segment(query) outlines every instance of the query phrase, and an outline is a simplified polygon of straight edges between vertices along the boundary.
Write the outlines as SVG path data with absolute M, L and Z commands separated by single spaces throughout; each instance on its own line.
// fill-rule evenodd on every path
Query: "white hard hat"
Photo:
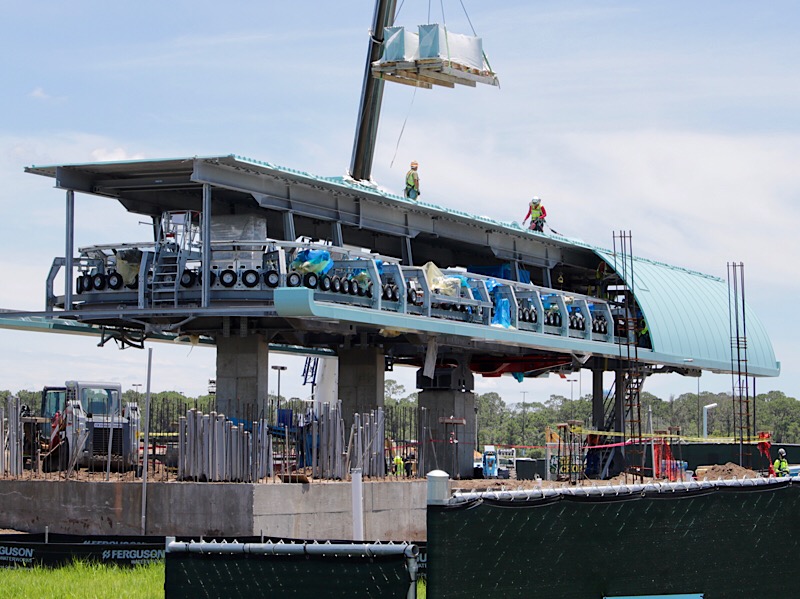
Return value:
M 536 197 L 533 197 L 531 201 L 534 203 L 541 203 L 541 199 L 540 198 L 535 196 Z
M 782 448 L 781 447 L 778 451 L 779 456 L 784 457 L 786 454 L 785 450 Z

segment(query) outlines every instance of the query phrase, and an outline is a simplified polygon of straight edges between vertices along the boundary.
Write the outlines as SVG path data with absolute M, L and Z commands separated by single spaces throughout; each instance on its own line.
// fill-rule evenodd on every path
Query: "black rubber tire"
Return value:
M 241 278 L 243 285 L 248 288 L 254 288 L 259 284 L 260 278 L 259 273 L 255 270 L 249 269 L 242 272 Z
M 390 285 L 389 294 L 390 292 L 390 300 L 394 302 L 398 302 L 400 298 L 400 293 L 398 287 L 395 285 Z
M 389 301 L 391 296 L 389 290 L 391 285 L 387 284 L 383 284 L 382 287 L 382 299 L 388 301 Z
M 530 311 L 530 322 L 533 323 L 537 323 L 538 319 L 538 314 L 536 308 L 531 308 Z
M 87 274 L 83 274 L 81 278 L 83 279 L 83 292 L 88 292 L 93 290 L 93 279 L 92 275 Z
M 196 282 L 198 278 L 196 272 L 186 269 L 182 273 L 180 280 L 180 286 L 184 288 L 188 288 L 193 286 Z
M 95 290 L 101 291 L 105 289 L 107 281 L 105 275 L 101 273 L 96 273 L 92 278 L 92 285 Z
M 373 284 L 374 283 L 370 282 L 367 287 L 365 293 L 368 298 L 372 298 L 373 296 Z
M 217 277 L 216 272 L 210 270 L 209 275 L 209 286 L 213 286 L 215 284 Z M 198 271 L 198 283 L 202 285 L 202 271 Z
M 134 277 L 133 281 L 131 283 L 124 285 L 127 287 L 126 288 L 134 290 L 138 289 L 139 281 L 139 276 L 137 272 Z
M 312 289 L 316 289 L 318 287 L 320 278 L 316 273 L 310 272 L 304 275 L 303 280 L 303 285 L 308 288 Z
M 331 287 L 331 280 L 327 275 L 322 275 L 319 280 L 318 287 L 321 291 L 330 291 Z
M 123 278 L 119 273 L 115 271 L 111 271 L 107 277 L 107 283 L 109 288 L 113 290 L 118 290 L 122 287 L 123 283 Z
M 76 294 L 80 294 L 83 293 L 84 289 L 83 282 L 83 277 L 79 275 L 76 279 L 75 284 L 75 290 Z
M 341 278 L 343 279 L 340 279 L 341 285 L 340 292 L 343 294 L 350 294 L 350 279 L 345 278 Z
M 287 287 L 297 287 L 301 285 L 302 279 L 299 273 L 295 272 L 287 273 Z
M 408 303 L 415 305 L 416 305 L 418 297 L 418 295 L 417 290 L 413 288 L 409 288 L 407 292 L 407 299 Z
M 220 273 L 219 278 L 220 284 L 224 287 L 229 288 L 233 287 L 236 283 L 238 278 L 236 271 L 229 269 L 225 269 Z
M 278 271 L 274 270 L 269 270 L 264 273 L 264 281 L 268 288 L 276 288 L 280 283 L 280 275 Z
M 341 280 L 338 276 L 334 276 L 330 279 L 331 287 L 331 291 L 335 293 L 339 293 L 341 290 L 342 285 Z
M 351 279 L 350 282 L 350 289 L 349 291 L 351 295 L 356 295 L 354 296 L 362 295 L 361 288 L 359 284 L 355 279 Z

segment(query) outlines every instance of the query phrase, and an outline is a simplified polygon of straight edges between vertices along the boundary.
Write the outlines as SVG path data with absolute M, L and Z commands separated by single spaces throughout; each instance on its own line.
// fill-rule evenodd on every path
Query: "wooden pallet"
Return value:
M 475 87 L 477 83 L 499 86 L 499 81 L 496 74 L 490 71 L 481 71 L 456 62 L 440 59 L 423 59 L 414 61 L 376 62 L 372 64 L 372 73 L 374 77 L 407 85 L 429 89 L 435 85 L 450 88 L 454 88 L 456 84 Z

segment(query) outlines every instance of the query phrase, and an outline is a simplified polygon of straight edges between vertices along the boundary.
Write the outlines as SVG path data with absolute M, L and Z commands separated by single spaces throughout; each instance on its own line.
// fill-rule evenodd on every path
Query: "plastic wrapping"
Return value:
M 499 298 L 496 302 L 491 324 L 494 326 L 500 326 L 504 328 L 508 328 L 511 326 L 510 303 L 508 298 Z
M 433 293 L 457 297 L 460 295 L 459 290 L 462 281 L 456 277 L 445 276 L 439 268 L 432 262 L 428 262 L 422 268 L 429 287 Z
M 121 276 L 125 285 L 129 285 L 133 284 L 137 275 L 138 275 L 142 258 L 142 252 L 137 249 L 128 249 L 115 252 L 116 264 L 116 270 Z
M 265 241 L 267 236 L 267 224 L 265 218 L 253 215 L 215 215 L 211 222 L 211 242 L 228 241 Z M 264 251 L 255 251 L 243 250 L 241 251 L 214 251 L 214 259 L 222 261 L 243 260 L 253 262 L 259 262 Z
M 333 261 L 328 251 L 322 250 L 305 249 L 298 252 L 290 265 L 291 269 L 303 274 L 311 272 L 318 274 L 326 274 L 333 266 Z
M 485 62 L 481 38 L 448 32 L 445 26 L 436 24 L 419 25 L 419 59 L 441 59 L 457 63 L 480 72 L 490 71 Z
M 419 34 L 407 31 L 403 26 L 399 27 L 388 27 L 384 29 L 384 35 L 383 52 L 380 62 L 404 62 L 417 60 L 419 57 Z

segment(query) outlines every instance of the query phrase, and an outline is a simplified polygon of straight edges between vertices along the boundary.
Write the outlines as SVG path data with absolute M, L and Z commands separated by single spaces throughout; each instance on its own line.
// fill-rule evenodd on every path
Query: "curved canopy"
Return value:
M 621 268 L 616 270 L 629 286 L 633 286 L 635 298 L 642 311 L 651 336 L 653 351 L 658 354 L 668 355 L 691 363 L 692 367 L 730 372 L 732 361 L 732 348 L 736 344 L 730 329 L 731 320 L 728 287 L 725 280 L 671 265 L 634 257 L 633 268 L 626 272 Z M 752 375 L 777 376 L 780 366 L 775 357 L 767 332 L 755 313 L 749 306 L 745 306 L 746 331 L 739 331 L 740 337 L 746 337 L 748 373 Z M 596 248 L 595 252 L 613 268 L 615 263 L 614 252 Z

